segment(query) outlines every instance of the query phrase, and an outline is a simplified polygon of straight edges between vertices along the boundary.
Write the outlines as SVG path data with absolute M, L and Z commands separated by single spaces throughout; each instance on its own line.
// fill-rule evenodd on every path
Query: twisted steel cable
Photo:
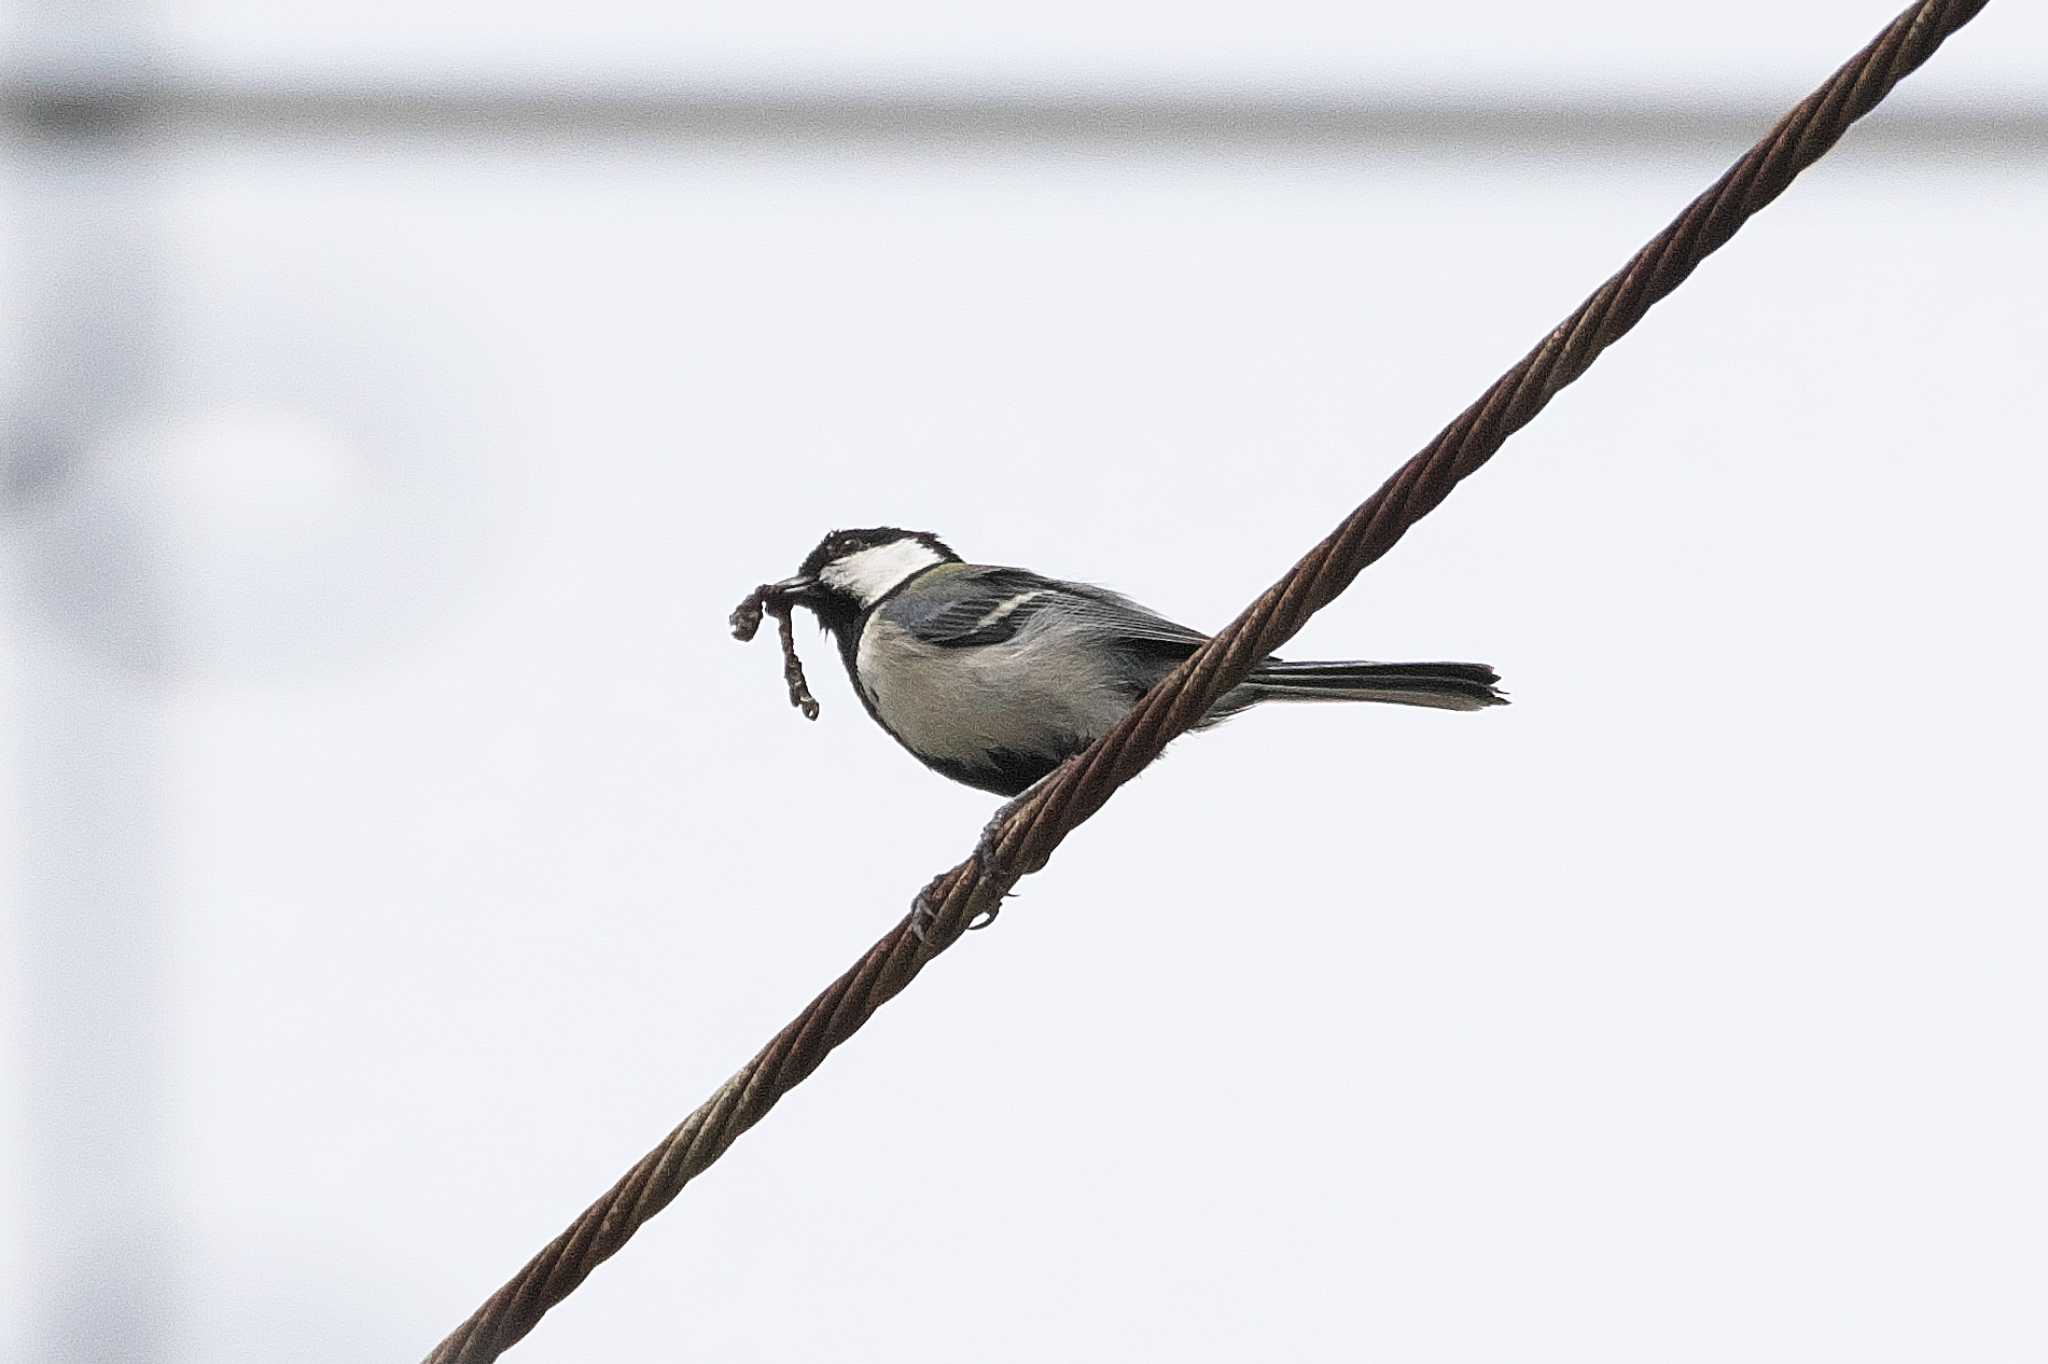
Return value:
M 925 894 L 935 911 L 922 939 L 906 917 L 448 1337 L 428 1357 L 428 1364 L 482 1364 L 503 1354 L 674 1197 L 960 935 L 975 917 L 995 907 L 1020 876 L 1041 866 L 1064 838 L 1247 675 L 1257 659 L 1274 652 L 1500 447 L 1755 214 L 1985 6 L 1988 0 L 1923 0 L 1905 12 L 1781 121 L 1750 151 L 1232 623 L 1149 693 L 1117 726 L 1035 789 L 969 859 L 933 880 Z

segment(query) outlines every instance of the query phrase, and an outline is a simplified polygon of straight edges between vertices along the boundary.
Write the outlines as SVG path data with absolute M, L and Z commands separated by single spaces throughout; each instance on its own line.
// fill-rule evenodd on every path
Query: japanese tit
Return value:
M 1111 728 L 1145 692 L 1208 640 L 1201 632 L 1173 623 L 1116 593 L 1011 567 L 969 564 L 931 533 L 882 527 L 830 532 L 807 557 L 797 574 L 770 589 L 812 610 L 835 639 L 856 692 L 874 720 L 914 756 L 945 777 L 1014 798 Z M 1286 662 L 1270 657 L 1216 703 L 1199 728 L 1266 700 L 1369 701 L 1473 711 L 1505 702 L 1494 669 L 1463 663 Z

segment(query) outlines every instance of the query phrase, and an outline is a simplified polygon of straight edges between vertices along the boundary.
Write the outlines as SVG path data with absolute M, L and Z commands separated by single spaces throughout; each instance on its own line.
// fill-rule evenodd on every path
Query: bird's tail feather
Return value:
M 1508 702 L 1497 686 L 1499 675 L 1489 665 L 1447 662 L 1379 663 L 1352 661 L 1286 662 L 1268 659 L 1253 671 L 1246 685 L 1255 700 L 1367 701 L 1460 710 L 1475 710 Z

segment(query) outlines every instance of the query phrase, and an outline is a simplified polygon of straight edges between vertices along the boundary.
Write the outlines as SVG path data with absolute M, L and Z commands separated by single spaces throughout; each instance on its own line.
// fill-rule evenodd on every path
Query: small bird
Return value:
M 811 609 L 835 639 L 855 690 L 873 719 L 916 758 L 943 776 L 998 795 L 1016 798 L 1115 725 L 1144 694 L 1209 639 L 1113 592 L 1012 567 L 969 564 L 932 533 L 880 527 L 830 532 L 806 558 L 797 575 L 765 589 Z M 1286 662 L 1276 657 L 1263 660 L 1244 682 L 1222 696 L 1197 727 L 1206 727 L 1265 700 L 1370 701 L 1473 711 L 1506 702 L 1491 666 L 1463 663 Z

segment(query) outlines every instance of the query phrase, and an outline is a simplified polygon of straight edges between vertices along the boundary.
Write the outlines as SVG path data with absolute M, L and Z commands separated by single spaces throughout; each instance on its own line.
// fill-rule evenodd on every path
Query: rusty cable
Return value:
M 1234 621 L 1143 698 L 1117 726 L 1035 789 L 990 840 L 996 866 L 984 869 L 973 856 L 932 881 L 928 933 L 920 939 L 907 915 L 732 1077 L 434 1349 L 427 1364 L 478 1364 L 498 1358 L 815 1068 L 960 935 L 969 921 L 994 909 L 1019 876 L 1044 864 L 1060 841 L 1249 673 L 1254 661 L 1277 650 L 1516 432 L 1763 207 L 1985 5 L 1986 0 L 1920 0 L 1795 108 L 1729 170 Z

